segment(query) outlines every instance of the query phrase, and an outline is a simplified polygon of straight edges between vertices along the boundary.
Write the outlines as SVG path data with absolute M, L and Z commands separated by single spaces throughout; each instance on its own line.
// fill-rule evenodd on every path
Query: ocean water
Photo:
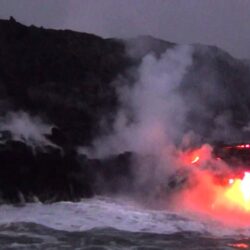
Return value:
M 0 206 L 0 249 L 153 249 L 250 249 L 250 226 L 240 227 L 228 227 L 210 218 L 195 214 L 177 213 L 164 208 L 154 209 L 146 207 L 131 200 L 124 198 L 118 198 L 96 197 L 97 198 L 87 199 L 77 203 L 69 202 L 61 202 L 50 204 L 32 203 L 21 207 L 17 207 L 10 205 L 4 205 Z

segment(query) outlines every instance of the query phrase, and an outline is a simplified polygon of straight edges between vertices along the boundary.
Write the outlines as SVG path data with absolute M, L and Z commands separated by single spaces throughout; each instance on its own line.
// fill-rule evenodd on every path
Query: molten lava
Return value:
M 187 167 L 190 169 L 189 174 L 189 183 L 184 190 L 183 188 L 177 197 L 176 195 L 176 204 L 177 210 L 181 203 L 183 205 L 180 207 L 188 212 L 197 212 L 203 214 L 207 214 L 214 218 L 219 220 L 231 226 L 242 226 L 249 225 L 250 217 L 250 171 L 242 171 L 242 167 L 239 168 L 230 166 L 223 160 L 215 155 L 209 146 L 203 145 L 202 147 L 192 151 L 190 150 L 180 153 L 180 159 L 183 167 Z M 250 144 L 244 145 L 237 145 L 239 149 L 243 148 L 248 148 Z
M 249 249 L 249 245 L 244 243 L 231 243 L 233 244 L 228 244 L 228 246 L 236 248 L 245 249 Z
M 200 157 L 198 156 L 197 156 L 190 162 L 193 164 L 199 161 Z
M 182 163 L 183 163 L 188 166 L 190 166 L 190 164 L 198 166 L 197 163 L 201 164 L 201 165 L 209 159 L 211 154 L 211 147 L 207 145 L 203 145 L 202 147 L 194 150 L 190 150 L 183 152 L 182 157 L 181 155 Z
M 250 212 L 250 172 L 244 172 L 243 178 L 229 178 L 227 183 L 228 185 L 224 187 L 224 192 L 219 192 L 223 197 L 222 196 L 221 198 L 222 201 L 230 204 L 225 204 L 223 205 L 228 205 L 231 207 L 237 207 L 238 209 L 242 209 L 245 211 Z M 190 152 L 186 155 L 186 159 L 189 159 L 189 161 L 192 165 L 196 165 L 200 160 L 200 154 L 204 159 L 204 152 L 206 153 L 203 149 L 199 149 L 192 152 Z M 220 189 L 222 188 L 216 185 L 218 184 L 214 183 L 213 182 L 213 188 L 222 190 Z M 245 145 L 237 145 L 240 147 L 249 147 L 249 144 Z M 202 173 L 202 169 L 199 175 L 200 175 L 201 178 Z M 209 173 L 203 173 L 207 175 Z M 218 196 L 217 199 L 220 199 Z M 219 183 L 223 183 L 222 181 Z
M 226 190 L 225 195 L 225 196 L 228 200 L 228 201 L 234 205 L 239 208 L 243 208 L 246 211 L 250 211 L 250 172 L 245 172 L 244 175 L 243 179 L 234 179 L 233 182 L 231 178 L 229 181 L 230 185 L 228 189 Z

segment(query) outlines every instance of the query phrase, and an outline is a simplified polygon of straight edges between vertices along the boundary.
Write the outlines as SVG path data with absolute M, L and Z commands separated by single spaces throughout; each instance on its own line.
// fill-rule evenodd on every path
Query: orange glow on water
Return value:
M 248 249 L 249 247 L 249 245 L 244 243 L 231 243 L 233 244 L 228 244 L 228 246 L 236 248 L 244 249 Z

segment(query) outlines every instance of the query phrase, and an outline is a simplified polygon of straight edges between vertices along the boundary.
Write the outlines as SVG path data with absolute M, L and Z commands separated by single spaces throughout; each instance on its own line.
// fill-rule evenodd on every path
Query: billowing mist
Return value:
M 209 214 L 225 222 L 233 224 L 240 223 L 249 217 L 241 207 L 237 207 L 227 194 L 228 190 L 214 181 L 214 176 L 221 176 L 226 173 L 230 175 L 232 171 L 223 161 L 216 160 L 213 156 L 212 147 L 208 143 L 212 144 L 221 141 L 230 142 L 241 139 L 242 131 L 234 122 L 235 118 L 235 109 L 228 108 L 240 103 L 240 99 L 230 99 L 231 92 L 234 87 L 221 83 L 215 67 L 211 63 L 201 66 L 197 64 L 197 53 L 208 53 L 202 49 L 191 46 L 176 46 L 159 55 L 148 53 L 142 58 L 139 66 L 135 71 L 134 67 L 130 73 L 135 81 L 131 82 L 124 76 L 120 76 L 114 83 L 118 95 L 120 106 L 110 132 L 96 138 L 93 142 L 91 147 L 82 147 L 78 152 L 86 154 L 91 158 L 106 158 L 112 155 L 128 152 L 135 152 L 134 165 L 136 178 L 135 183 L 138 190 L 146 192 L 142 200 L 155 203 L 155 199 L 150 201 L 152 197 L 160 197 L 160 201 L 165 200 L 165 205 L 169 207 L 181 207 L 187 212 L 194 211 Z M 185 184 L 185 189 L 181 188 L 169 193 L 171 181 L 175 175 L 174 186 Z M 232 211 L 237 211 L 236 216 L 230 216 Z M 213 56 L 209 51 L 210 61 Z M 188 149 L 197 148 L 192 152 Z
M 3 132 L 8 133 L 13 140 L 20 141 L 32 147 L 44 147 L 45 145 L 56 146 L 48 140 L 45 135 L 51 134 L 52 125 L 49 125 L 42 121 L 40 117 L 36 116 L 32 117 L 28 113 L 21 111 L 18 112 L 11 112 L 7 113 L 5 117 L 1 118 L 0 125 L 0 131 L 2 131 L 2 140 L 9 139 L 11 138 L 4 138 Z
M 159 154 L 165 146 L 172 144 L 179 139 L 183 126 L 185 116 L 186 108 L 177 91 L 186 72 L 192 63 L 192 48 L 188 46 L 182 46 L 166 51 L 159 59 L 153 54 L 149 54 L 143 58 L 142 62 L 138 70 L 138 80 L 132 84 L 123 79 L 118 80 L 114 83 L 117 85 L 117 91 L 121 107 L 117 114 L 111 134 L 96 139 L 93 144 L 93 148 L 89 153 L 95 157 L 103 157 L 111 154 L 115 154 L 130 151 L 142 154 Z

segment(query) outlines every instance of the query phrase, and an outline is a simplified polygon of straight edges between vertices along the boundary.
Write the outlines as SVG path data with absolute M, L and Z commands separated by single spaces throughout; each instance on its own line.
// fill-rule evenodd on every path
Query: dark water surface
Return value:
M 101 249 L 146 249 L 150 250 L 165 249 L 241 249 L 249 249 L 250 242 L 250 238 L 244 238 L 240 239 L 240 237 L 235 238 L 216 238 L 210 235 L 204 235 L 193 232 L 181 232 L 165 235 L 167 234 L 161 234 L 138 232 L 139 233 L 117 230 L 112 228 L 94 229 L 82 232 L 70 232 L 52 229 L 48 227 L 33 223 L 23 223 L 22 222 L 5 224 L 0 226 L 0 249 L 82 249 L 90 249 L 94 250 Z
M 201 216 L 197 214 L 187 214 L 183 212 L 179 213 L 165 209 L 159 210 L 150 209 L 140 205 L 130 200 L 105 197 L 97 197 L 77 202 L 61 202 L 49 204 L 35 203 L 28 203 L 22 207 L 17 207 L 10 205 L 0 205 L 0 249 L 90 249 L 94 250 L 101 249 L 146 249 L 150 250 L 169 249 L 173 250 L 180 249 L 250 249 L 250 226 L 240 227 L 228 227 L 206 216 Z

